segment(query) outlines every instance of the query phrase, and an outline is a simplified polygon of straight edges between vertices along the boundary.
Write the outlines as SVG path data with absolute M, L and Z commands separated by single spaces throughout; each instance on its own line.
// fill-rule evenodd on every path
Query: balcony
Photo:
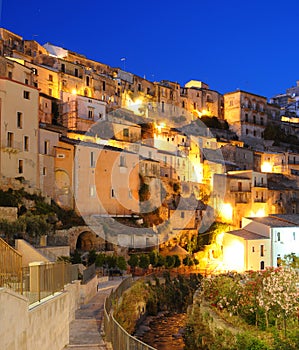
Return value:
M 255 198 L 254 201 L 256 203 L 266 203 L 267 202 L 266 198 Z
M 230 190 L 230 192 L 237 193 L 250 193 L 251 191 L 251 189 L 249 188 L 243 188 L 235 187 L 231 187 Z
M 10 154 L 14 154 L 22 151 L 23 149 L 22 144 L 21 142 L 13 141 L 5 140 L 7 141 L 2 141 L 1 146 L 2 151 Z

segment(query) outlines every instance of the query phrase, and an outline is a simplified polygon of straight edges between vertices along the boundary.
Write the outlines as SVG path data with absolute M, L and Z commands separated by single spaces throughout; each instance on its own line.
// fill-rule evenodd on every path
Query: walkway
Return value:
M 70 325 L 70 344 L 64 348 L 66 350 L 107 350 L 108 348 L 103 340 L 101 332 L 104 309 L 104 303 L 105 299 L 111 292 L 112 288 L 116 288 L 122 280 L 121 278 L 115 278 L 113 280 L 99 284 L 99 290 L 95 296 L 91 299 L 89 303 L 81 306 L 75 313 L 75 320 L 72 321 Z

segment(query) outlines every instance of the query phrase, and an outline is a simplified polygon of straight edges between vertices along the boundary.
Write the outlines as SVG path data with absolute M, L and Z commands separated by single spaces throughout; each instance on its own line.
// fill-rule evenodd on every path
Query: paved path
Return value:
M 99 283 L 99 290 L 95 296 L 91 299 L 89 303 L 81 306 L 75 313 L 75 320 L 72 321 L 70 325 L 70 341 L 69 345 L 65 347 L 65 350 L 106 350 L 108 349 L 102 337 L 101 331 L 104 309 L 104 303 L 105 299 L 111 292 L 112 288 L 116 288 L 122 280 L 120 277 L 116 279 L 107 282 Z

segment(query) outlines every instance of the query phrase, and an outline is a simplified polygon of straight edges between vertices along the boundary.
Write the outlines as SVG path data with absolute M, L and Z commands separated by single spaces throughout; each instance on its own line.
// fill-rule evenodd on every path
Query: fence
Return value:
M 5 241 L 0 238 L 0 287 L 5 287 L 25 296 L 29 299 L 29 303 L 31 304 L 62 290 L 66 284 L 78 279 L 78 265 L 72 265 L 61 262 L 56 263 L 38 264 L 26 267 L 22 267 L 22 258 L 21 254 L 11 247 Z
M 144 343 L 131 335 L 114 319 L 113 314 L 113 306 L 120 298 L 125 291 L 133 285 L 133 280 L 130 276 L 122 282 L 117 289 L 110 294 L 106 299 L 104 307 L 104 328 L 106 339 L 106 341 L 111 342 L 114 350 L 156 350 L 156 349 Z
M 22 268 L 22 294 L 28 298 L 30 304 L 40 301 L 42 299 L 54 294 L 63 290 L 65 285 L 74 281 L 74 280 L 78 280 L 78 265 L 72 265 L 61 262 L 59 263 L 54 263 L 40 264 Z
M 20 253 L 7 244 L 4 240 L 0 238 L 0 287 L 5 287 L 16 290 L 22 293 L 22 257 Z

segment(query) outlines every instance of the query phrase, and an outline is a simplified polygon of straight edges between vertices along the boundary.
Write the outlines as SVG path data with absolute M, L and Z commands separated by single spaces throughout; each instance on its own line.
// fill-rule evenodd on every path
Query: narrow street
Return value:
M 112 289 L 116 288 L 122 280 L 121 278 L 114 278 L 116 279 L 106 282 L 100 283 L 98 292 L 90 301 L 88 304 L 82 306 L 76 311 L 75 318 L 70 325 L 70 341 L 69 345 L 65 347 L 65 350 L 75 349 L 82 350 L 106 350 L 110 349 L 106 345 L 102 337 L 102 333 L 101 332 L 103 319 L 105 298 L 110 294 Z

